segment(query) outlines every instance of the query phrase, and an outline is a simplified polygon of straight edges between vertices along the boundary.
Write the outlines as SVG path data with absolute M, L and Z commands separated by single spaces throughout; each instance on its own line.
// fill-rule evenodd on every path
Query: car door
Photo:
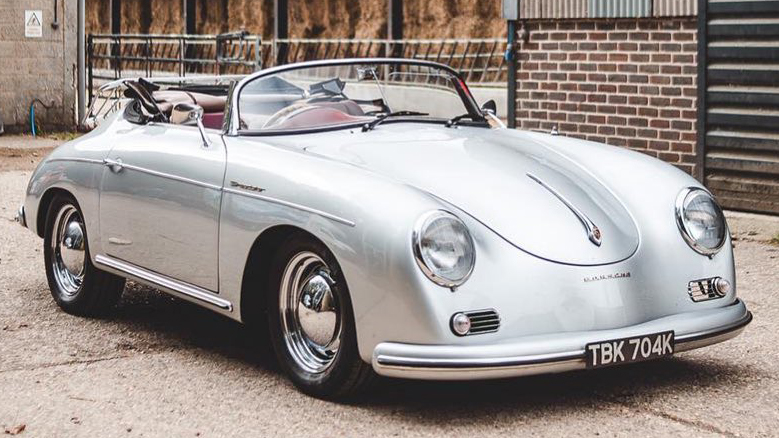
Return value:
M 173 125 L 165 123 L 151 123 L 144 125 L 134 125 L 116 138 L 116 142 L 107 158 L 101 184 L 100 207 L 100 231 L 102 247 L 107 255 L 173 278 L 218 293 L 218 239 L 220 207 L 226 160 L 225 146 L 218 132 L 209 130 L 210 144 L 206 146 L 197 127 Z

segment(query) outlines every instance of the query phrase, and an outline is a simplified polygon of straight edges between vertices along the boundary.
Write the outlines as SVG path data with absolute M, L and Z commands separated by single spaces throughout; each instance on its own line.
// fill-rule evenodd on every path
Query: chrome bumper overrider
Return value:
M 670 330 L 675 331 L 675 352 L 681 352 L 721 342 L 736 337 L 753 318 L 742 301 L 738 300 L 729 306 L 669 316 L 631 326 L 615 329 L 528 337 L 504 341 L 489 345 L 423 345 L 386 342 L 378 344 L 373 353 L 372 365 L 376 372 L 382 375 L 393 377 L 436 380 L 462 380 L 499 378 L 560 372 L 586 368 L 585 357 L 585 345 L 592 342 L 636 336 Z
M 24 206 L 21 206 L 18 210 L 15 220 L 17 222 L 23 227 L 27 227 L 27 224 L 25 214 Z

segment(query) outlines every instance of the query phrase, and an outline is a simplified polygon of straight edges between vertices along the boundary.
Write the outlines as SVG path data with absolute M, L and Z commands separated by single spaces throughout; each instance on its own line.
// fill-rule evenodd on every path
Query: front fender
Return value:
M 335 255 L 348 281 L 358 331 L 357 336 L 361 357 L 369 363 L 375 344 L 388 339 L 403 339 L 413 342 L 424 342 L 445 336 L 446 326 L 430 318 L 440 297 L 452 293 L 427 280 L 416 265 L 411 248 L 412 229 L 420 215 L 428 211 L 443 208 L 439 202 L 412 187 L 397 183 L 366 170 L 294 149 L 268 145 L 259 141 L 227 136 L 228 160 L 222 204 L 220 236 L 220 293 L 236 306 L 236 315 L 241 315 L 240 302 L 244 267 L 254 242 L 263 231 L 278 225 L 289 225 L 305 230 L 320 239 Z

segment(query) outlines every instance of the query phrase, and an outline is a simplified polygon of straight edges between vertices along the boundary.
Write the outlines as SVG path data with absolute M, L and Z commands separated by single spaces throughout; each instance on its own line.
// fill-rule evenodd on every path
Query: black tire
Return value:
M 339 265 L 330 251 L 320 242 L 302 233 L 292 235 L 281 245 L 281 249 L 274 255 L 271 264 L 268 293 L 268 320 L 270 336 L 275 353 L 281 368 L 297 388 L 305 393 L 319 398 L 333 400 L 346 400 L 364 392 L 373 382 L 376 376 L 371 366 L 360 358 L 357 346 L 355 322 L 347 284 Z M 307 370 L 295 359 L 285 338 L 281 311 L 282 291 L 282 278 L 287 267 L 296 256 L 305 253 L 313 253 L 322 259 L 329 270 L 328 274 L 334 280 L 333 297 L 337 307 L 336 314 L 340 314 L 340 327 L 339 346 L 326 370 L 314 373 Z
M 100 316 L 105 314 L 114 307 L 120 298 L 125 284 L 124 278 L 97 269 L 91 262 L 86 229 L 80 207 L 72 196 L 63 194 L 56 194 L 49 206 L 46 217 L 44 244 L 44 256 L 47 278 L 51 293 L 58 306 L 68 313 L 80 316 Z M 55 261 L 59 261 L 62 273 L 62 257 L 58 255 L 61 250 L 55 248 L 55 239 L 57 239 L 58 229 L 61 225 L 59 219 L 64 212 L 71 215 L 74 222 L 80 223 L 82 235 L 83 261 L 83 269 L 78 281 L 69 282 L 67 287 L 63 285 L 63 280 L 59 280 L 55 271 Z

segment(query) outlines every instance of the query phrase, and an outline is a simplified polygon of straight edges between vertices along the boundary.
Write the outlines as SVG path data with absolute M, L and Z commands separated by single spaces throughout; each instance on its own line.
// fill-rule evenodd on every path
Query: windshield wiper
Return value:
M 486 119 L 482 116 L 481 118 L 470 113 L 466 113 L 452 118 L 447 121 L 445 125 L 446 127 L 450 127 L 458 125 L 461 120 L 465 119 L 469 119 L 477 122 L 479 121 L 483 121 Z
M 377 116 L 377 118 L 363 125 L 362 132 L 366 132 L 371 130 L 388 118 L 398 116 L 426 116 L 430 114 L 421 112 L 414 111 L 402 110 L 388 113 L 383 115 Z

